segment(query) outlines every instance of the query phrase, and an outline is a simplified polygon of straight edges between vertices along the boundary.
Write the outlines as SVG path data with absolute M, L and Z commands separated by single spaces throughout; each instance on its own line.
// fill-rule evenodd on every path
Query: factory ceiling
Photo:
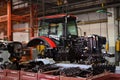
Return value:
M 71 13 L 75 14 L 89 11 L 96 10 L 100 9 L 104 7 L 104 8 L 111 7 L 115 7 L 120 6 L 120 0 L 13 0 L 12 3 L 13 1 L 12 7 L 13 5 L 13 13 L 16 14 L 25 14 L 29 13 L 30 8 L 28 7 L 33 6 L 34 6 L 34 10 L 36 10 L 37 14 L 40 16 L 53 14 L 62 13 Z
M 25 14 L 29 14 L 30 12 L 31 7 L 29 6 L 33 6 L 34 10 L 38 16 L 48 15 L 52 14 L 65 13 L 70 13 L 75 14 L 87 12 L 92 11 L 94 11 L 102 8 L 106 9 L 108 7 L 119 7 L 120 5 L 120 0 L 4 0 L 6 1 L 0 0 L 0 6 L 2 6 L 3 2 L 2 4 L 1 2 L 10 1 L 12 1 L 12 13 L 14 14 L 21 15 Z

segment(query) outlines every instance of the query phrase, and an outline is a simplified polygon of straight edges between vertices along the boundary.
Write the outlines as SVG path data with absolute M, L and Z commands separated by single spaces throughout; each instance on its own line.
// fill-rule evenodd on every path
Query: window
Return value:
M 68 34 L 75 35 L 77 35 L 77 29 L 75 21 L 69 21 L 67 25 L 68 30 Z
M 43 22 L 41 26 L 39 28 L 39 34 L 37 35 L 42 36 L 47 36 L 48 34 L 48 26 L 49 24 L 45 22 Z

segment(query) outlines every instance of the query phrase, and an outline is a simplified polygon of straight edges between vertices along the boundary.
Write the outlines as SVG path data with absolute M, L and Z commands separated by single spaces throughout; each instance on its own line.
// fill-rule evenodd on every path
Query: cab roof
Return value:
M 58 14 L 54 15 L 46 16 L 38 18 L 38 20 L 42 20 L 46 19 L 44 20 L 49 19 L 54 19 L 63 18 L 67 16 L 69 18 L 77 19 L 76 18 L 76 17 L 72 15 L 68 14 Z

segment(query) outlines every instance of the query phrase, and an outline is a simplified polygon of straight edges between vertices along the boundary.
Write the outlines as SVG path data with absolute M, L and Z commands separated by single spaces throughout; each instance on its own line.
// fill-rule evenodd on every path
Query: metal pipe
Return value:
M 8 0 L 7 5 L 7 18 L 8 16 L 7 25 L 7 35 L 8 41 L 11 41 L 13 36 L 12 35 L 12 27 L 11 14 L 11 0 Z

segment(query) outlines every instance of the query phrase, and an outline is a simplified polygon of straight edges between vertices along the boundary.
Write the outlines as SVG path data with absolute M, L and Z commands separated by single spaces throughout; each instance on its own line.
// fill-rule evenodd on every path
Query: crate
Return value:
M 70 77 L 60 76 L 60 80 L 89 80 L 87 78 L 77 77 Z
M 20 80 L 37 80 L 37 76 L 38 78 L 37 73 L 30 72 L 20 71 Z
M 20 71 L 14 70 L 6 70 L 6 79 L 4 80 L 20 80 Z
M 38 74 L 38 80 L 60 80 L 60 77 L 58 76 L 56 76 L 48 74 Z
M 38 80 L 60 80 L 60 76 L 58 75 L 53 74 L 55 73 L 59 70 L 50 70 L 52 71 L 41 72 L 43 73 L 38 73 Z
M 120 74 L 110 73 L 104 73 L 93 77 L 91 80 L 120 80 Z
M 6 74 L 6 70 L 0 70 L 0 80 L 5 80 Z

